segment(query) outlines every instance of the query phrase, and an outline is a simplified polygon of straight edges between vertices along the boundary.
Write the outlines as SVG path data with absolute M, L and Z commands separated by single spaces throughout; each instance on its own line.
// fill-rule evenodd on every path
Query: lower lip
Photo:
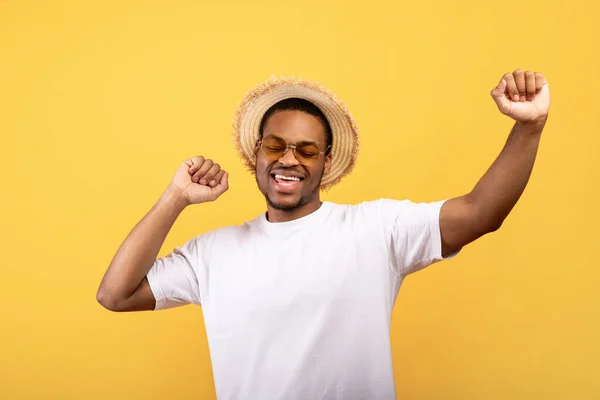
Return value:
M 276 191 L 284 193 L 293 193 L 299 188 L 303 181 L 296 181 L 276 180 L 272 175 L 271 178 L 273 180 Z

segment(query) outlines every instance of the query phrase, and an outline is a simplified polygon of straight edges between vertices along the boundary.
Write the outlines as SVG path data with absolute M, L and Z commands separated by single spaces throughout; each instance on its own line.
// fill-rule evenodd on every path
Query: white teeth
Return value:
M 300 178 L 294 177 L 290 177 L 277 174 L 275 175 L 275 179 L 278 179 L 291 181 L 295 181 L 299 182 L 300 180 Z

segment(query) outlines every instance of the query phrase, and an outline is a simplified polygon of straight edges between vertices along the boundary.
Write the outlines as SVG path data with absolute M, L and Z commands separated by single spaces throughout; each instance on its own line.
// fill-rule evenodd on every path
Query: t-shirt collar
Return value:
M 261 228 L 268 234 L 274 233 L 279 234 L 291 231 L 294 231 L 299 228 L 303 228 L 320 223 L 327 217 L 331 209 L 331 203 L 324 201 L 317 210 L 305 216 L 290 221 L 282 222 L 271 222 L 267 220 L 267 213 L 265 212 L 258 217 L 258 222 Z

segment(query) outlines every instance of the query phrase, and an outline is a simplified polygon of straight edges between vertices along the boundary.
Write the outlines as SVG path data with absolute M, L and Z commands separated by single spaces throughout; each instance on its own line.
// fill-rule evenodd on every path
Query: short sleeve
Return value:
M 152 267 L 147 275 L 148 282 L 156 300 L 155 310 L 171 308 L 188 304 L 193 304 L 200 305 L 200 293 L 198 277 L 199 260 L 198 253 L 198 242 L 196 238 L 190 240 L 180 247 L 176 247 L 171 253 L 164 257 L 156 259 Z
M 415 272 L 443 259 L 439 218 L 442 205 L 446 201 L 441 201 L 429 203 L 416 203 L 406 200 L 402 201 L 383 199 L 378 201 L 381 215 L 383 222 L 386 242 L 390 256 L 390 266 L 395 275 L 402 276 Z

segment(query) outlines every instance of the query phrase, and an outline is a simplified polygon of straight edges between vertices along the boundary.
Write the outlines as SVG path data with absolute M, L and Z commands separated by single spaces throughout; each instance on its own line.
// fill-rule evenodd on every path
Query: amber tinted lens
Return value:
M 297 145 L 295 151 L 295 155 L 298 161 L 303 164 L 307 165 L 311 165 L 316 162 L 319 158 L 320 152 L 320 148 L 316 144 L 311 142 L 301 143 Z
M 285 153 L 288 147 L 285 139 L 275 135 L 271 135 L 263 139 L 261 147 L 268 160 L 272 162 L 280 159 Z M 320 153 L 320 149 L 316 143 L 312 142 L 301 142 L 296 145 L 294 151 L 294 155 L 300 164 L 311 165 L 319 159 Z
M 269 136 L 263 139 L 261 147 L 266 157 L 271 161 L 275 161 L 279 159 L 286 152 L 287 146 L 285 140 L 276 136 Z

